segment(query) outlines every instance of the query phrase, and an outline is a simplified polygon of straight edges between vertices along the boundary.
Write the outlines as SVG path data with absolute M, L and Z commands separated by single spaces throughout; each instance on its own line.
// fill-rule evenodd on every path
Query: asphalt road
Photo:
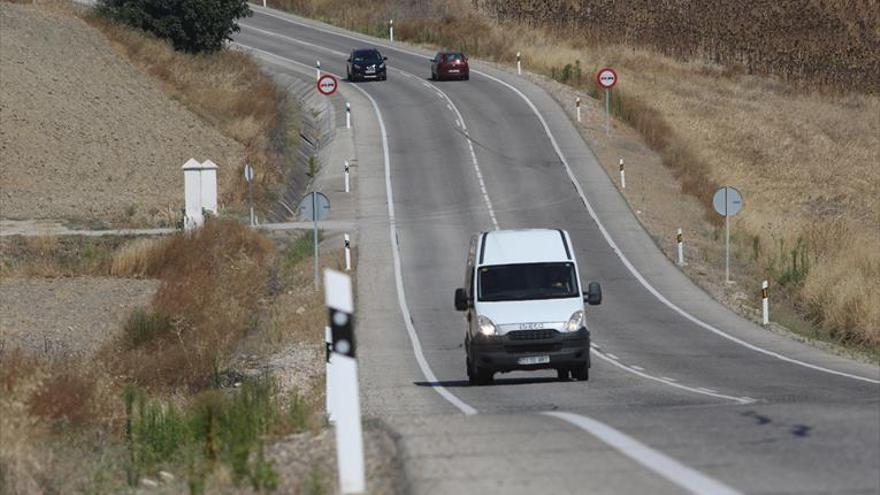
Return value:
M 880 368 L 820 352 L 786 337 L 770 334 L 721 307 L 688 281 L 654 246 L 559 106 L 546 93 L 525 80 L 473 61 L 470 82 L 429 82 L 429 53 L 351 33 L 256 7 L 256 15 L 244 21 L 235 42 L 263 58 L 269 71 L 307 73 L 319 59 L 323 70 L 344 76 L 346 54 L 354 47 L 377 46 L 389 57 L 389 81 L 341 85 L 342 96 L 353 104 L 358 167 L 359 283 L 357 311 L 362 394 L 365 413 L 382 419 L 399 434 L 410 491 L 418 493 L 880 493 Z M 466 385 L 463 316 L 453 310 L 452 291 L 463 284 L 467 242 L 473 233 L 496 228 L 550 227 L 567 229 L 574 241 L 583 279 L 602 282 L 605 303 L 587 310 L 595 348 L 590 382 L 556 382 L 554 372 L 497 374 L 494 386 Z M 394 219 L 390 219 L 386 186 L 390 186 Z

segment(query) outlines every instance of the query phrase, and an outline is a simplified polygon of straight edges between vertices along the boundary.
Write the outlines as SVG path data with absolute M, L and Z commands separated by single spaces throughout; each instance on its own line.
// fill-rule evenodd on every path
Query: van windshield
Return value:
M 579 293 L 575 268 L 573 263 L 567 262 L 557 262 L 553 263 L 538 263 L 486 266 L 479 268 L 478 290 L 480 301 L 510 301 L 578 297 Z

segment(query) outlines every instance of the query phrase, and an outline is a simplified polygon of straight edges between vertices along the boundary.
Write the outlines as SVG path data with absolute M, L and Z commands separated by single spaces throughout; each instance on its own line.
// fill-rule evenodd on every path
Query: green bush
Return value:
M 171 318 L 166 315 L 155 312 L 150 312 L 141 308 L 136 308 L 129 316 L 125 323 L 124 328 L 125 341 L 129 348 L 135 348 L 153 340 L 156 337 L 171 331 L 173 326 Z
M 231 34 L 240 30 L 235 20 L 252 14 L 246 0 L 99 0 L 97 9 L 100 14 L 110 19 L 151 33 L 172 43 L 175 49 L 192 53 L 216 51 L 222 48 L 225 41 L 231 39 Z

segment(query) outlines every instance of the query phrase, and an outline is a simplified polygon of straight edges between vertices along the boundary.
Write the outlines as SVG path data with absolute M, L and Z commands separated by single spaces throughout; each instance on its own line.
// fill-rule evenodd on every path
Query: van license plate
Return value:
M 518 364 L 523 365 L 544 364 L 550 362 L 550 356 L 546 355 L 541 356 L 530 356 L 522 357 L 518 359 Z

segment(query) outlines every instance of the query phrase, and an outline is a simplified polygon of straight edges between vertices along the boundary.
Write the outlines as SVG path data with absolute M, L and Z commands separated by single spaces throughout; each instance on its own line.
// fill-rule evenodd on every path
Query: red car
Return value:
M 468 80 L 469 78 L 469 69 L 467 57 L 461 52 L 438 52 L 432 60 L 431 67 L 431 80 L 438 80 L 454 78 Z

